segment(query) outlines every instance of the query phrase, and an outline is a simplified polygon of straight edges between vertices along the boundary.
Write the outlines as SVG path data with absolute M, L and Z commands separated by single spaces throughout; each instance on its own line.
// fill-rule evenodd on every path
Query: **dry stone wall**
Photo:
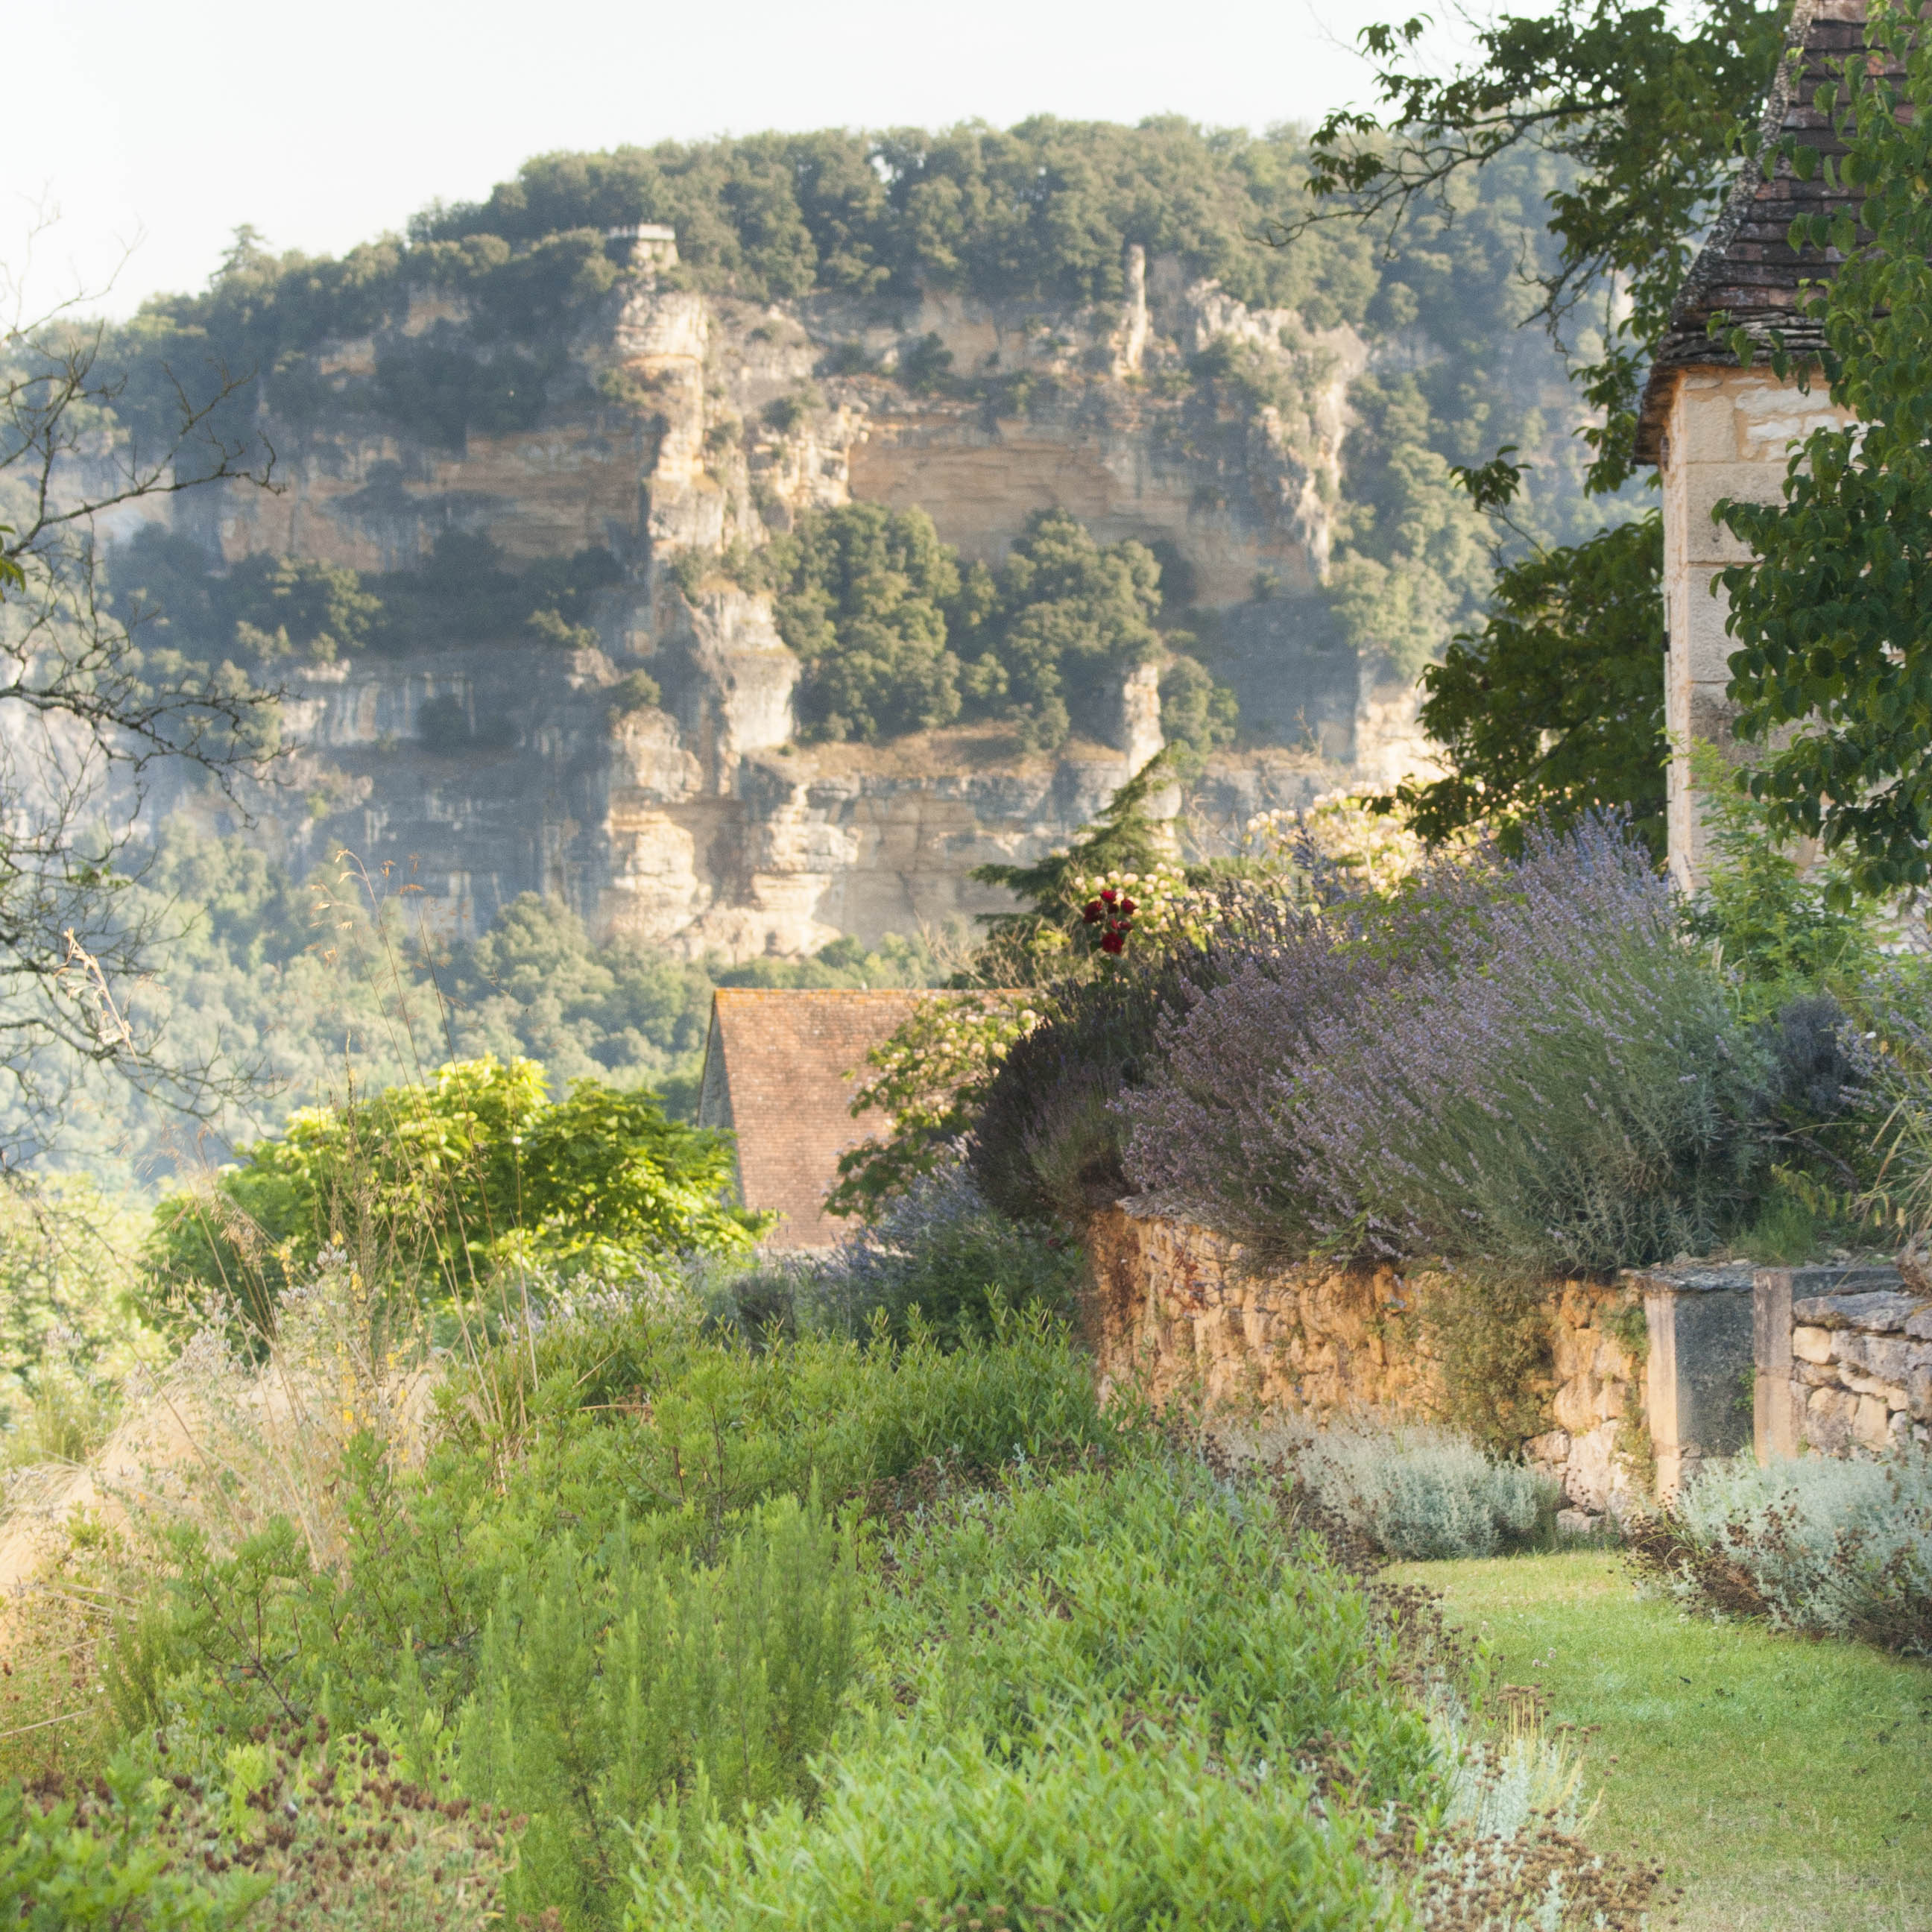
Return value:
M 1091 1321 L 1104 1396 L 1134 1387 L 1156 1403 L 1190 1402 L 1221 1410 L 1269 1409 L 1319 1414 L 1356 1412 L 1420 1421 L 1441 1416 L 1446 1406 L 1443 1360 L 1432 1346 L 1423 1311 L 1430 1296 L 1451 1290 L 1451 1277 L 1426 1268 L 1258 1266 L 1235 1244 L 1197 1226 L 1115 1208 L 1098 1214 L 1088 1231 L 1093 1286 Z M 1550 1426 L 1522 1444 L 1526 1457 L 1559 1479 L 1569 1506 L 1591 1516 L 1620 1511 L 1646 1487 L 1648 1463 L 1642 1432 L 1644 1352 L 1618 1316 L 1634 1306 L 1628 1286 L 1568 1282 L 1551 1285 L 1552 1369 L 1540 1395 Z
M 1903 1442 L 1932 1443 L 1932 1298 L 1906 1287 L 1893 1268 L 1766 1270 L 1756 1276 L 1755 1442 L 1760 1459 L 1810 1452 L 1840 1456 L 1883 1452 Z

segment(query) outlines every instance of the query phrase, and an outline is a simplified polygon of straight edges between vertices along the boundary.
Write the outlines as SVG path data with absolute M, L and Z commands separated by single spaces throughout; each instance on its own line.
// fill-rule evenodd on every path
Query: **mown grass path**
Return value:
M 1603 1851 L 1660 1858 L 1682 1898 L 1664 1900 L 1652 1924 L 1693 1932 L 1927 1932 L 1932 1926 L 1932 1670 L 1849 1644 L 1813 1642 L 1685 1614 L 1666 1600 L 1640 1597 L 1620 1558 L 1600 1552 L 1402 1565 L 1392 1574 L 1442 1593 L 1453 1619 L 1489 1642 L 1502 1682 L 1540 1684 L 1552 1705 L 1552 1721 L 1597 1727 L 1586 1748 L 1586 1790 L 1601 1797 L 1588 1836 Z

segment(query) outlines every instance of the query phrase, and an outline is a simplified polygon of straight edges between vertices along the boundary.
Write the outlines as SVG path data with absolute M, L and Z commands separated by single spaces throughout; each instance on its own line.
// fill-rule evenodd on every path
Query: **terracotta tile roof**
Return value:
M 1635 451 L 1640 461 L 1655 463 L 1677 370 L 1695 367 L 1736 367 L 1736 356 L 1707 330 L 1712 316 L 1720 311 L 1765 344 L 1774 328 L 1793 352 L 1816 352 L 1822 344 L 1816 322 L 1795 315 L 1802 283 L 1826 276 L 1840 257 L 1832 250 L 1792 250 L 1786 238 L 1792 221 L 1801 214 L 1832 213 L 1860 200 L 1857 190 L 1828 186 L 1822 165 L 1808 182 L 1798 180 L 1779 148 L 1788 136 L 1823 157 L 1843 154 L 1830 116 L 1813 104 L 1817 88 L 1835 79 L 1827 63 L 1856 52 L 1863 44 L 1866 0 L 1796 0 L 1787 34 L 1787 51 L 1766 102 L 1756 156 L 1743 172 L 1687 278 L 1656 353 L 1640 404 Z
M 849 1231 L 850 1223 L 823 1214 L 822 1199 L 836 1180 L 838 1155 L 856 1143 L 884 1132 L 886 1118 L 874 1110 L 855 1118 L 848 1111 L 850 1100 L 867 1074 L 865 1056 L 891 1034 L 921 1001 L 940 995 L 919 990 L 776 990 L 721 988 L 715 993 L 699 1104 L 700 1124 L 730 1128 L 736 1134 L 741 1196 L 747 1207 L 778 1211 L 783 1217 L 768 1240 L 778 1247 L 830 1246 Z

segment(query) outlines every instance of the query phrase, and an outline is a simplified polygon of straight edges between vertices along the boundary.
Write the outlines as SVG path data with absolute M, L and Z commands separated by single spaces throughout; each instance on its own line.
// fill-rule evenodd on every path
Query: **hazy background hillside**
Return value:
M 1519 271 L 1538 259 L 1552 164 L 1526 155 L 1489 169 L 1473 193 L 1388 238 L 1334 222 L 1285 239 L 1303 207 L 1296 136 L 1034 119 L 1014 128 L 783 135 L 538 157 L 477 203 L 440 204 L 337 260 L 275 254 L 244 229 L 205 291 L 150 300 L 106 340 L 122 380 L 114 428 L 136 446 L 159 435 L 176 388 L 244 377 L 208 426 L 236 447 L 273 446 L 284 494 L 255 501 L 208 492 L 116 530 L 107 581 L 154 669 L 188 660 L 288 690 L 282 782 L 256 799 L 253 825 L 190 788 L 165 800 L 137 898 L 178 929 L 167 970 L 130 996 L 136 1020 L 213 1061 L 260 1070 L 262 1098 L 200 1134 L 92 1078 L 65 1159 L 152 1176 L 356 1077 L 380 1084 L 460 1052 L 535 1052 L 560 1081 L 589 1071 L 687 1093 L 712 982 L 908 983 L 943 975 L 980 901 L 958 882 L 974 860 L 1040 851 L 1076 826 L 1160 735 L 1179 748 L 1202 823 L 1306 796 L 1414 754 L 1400 694 L 1480 606 L 1498 544 L 1568 541 L 1586 530 L 1571 398 Z M 817 802 L 828 786 L 924 815 L 914 887 L 904 862 L 865 851 L 788 874 L 772 841 L 836 822 Z M 1511 442 L 1534 464 L 1514 534 L 1477 515 L 1448 474 Z M 743 671 L 712 662 L 750 622 L 777 690 L 760 740 L 736 712 Z M 624 812 L 676 832 L 684 896 L 670 912 L 635 911 L 666 862 Z M 964 825 L 934 834 L 932 770 L 970 795 Z M 1074 466 L 1132 482 L 1097 497 Z M 631 231 L 674 230 L 675 263 Z

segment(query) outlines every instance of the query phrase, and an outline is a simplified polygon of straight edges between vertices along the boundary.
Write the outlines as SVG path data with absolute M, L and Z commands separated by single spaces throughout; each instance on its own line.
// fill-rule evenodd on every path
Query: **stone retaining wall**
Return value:
M 1932 1443 L 1932 1298 L 1906 1290 L 1894 1268 L 1844 1265 L 1792 1268 L 1696 1262 L 1624 1273 L 1616 1284 L 1550 1283 L 1552 1363 L 1546 1381 L 1522 1393 L 1539 1399 L 1550 1426 L 1521 1444 L 1525 1457 L 1559 1478 L 1571 1507 L 1597 1514 L 1641 1497 L 1669 1504 L 1706 1460 L 1754 1448 L 1758 1456 L 1875 1453 L 1905 1441 Z M 1372 1412 L 1422 1421 L 1445 1413 L 1443 1364 L 1432 1350 L 1422 1310 L 1432 1296 L 1454 1290 L 1454 1276 L 1438 1267 L 1258 1266 L 1236 1244 L 1201 1228 L 1113 1208 L 1089 1226 L 1094 1336 L 1104 1395 L 1132 1384 L 1156 1402 L 1323 1413 Z
M 1252 1265 L 1238 1245 L 1198 1227 L 1112 1208 L 1097 1216 L 1088 1232 L 1094 1280 L 1093 1325 L 1104 1395 L 1132 1384 L 1156 1402 L 1189 1400 L 1212 1407 L 1326 1412 L 1370 1411 L 1421 1421 L 1443 1413 L 1442 1364 L 1430 1348 L 1420 1306 L 1448 1280 L 1439 1271 L 1312 1264 L 1278 1268 Z M 1553 1375 L 1541 1390 L 1552 1426 L 1524 1442 L 1525 1455 L 1561 1479 L 1569 1504 L 1592 1514 L 1618 1509 L 1645 1484 L 1641 1353 L 1618 1334 L 1614 1317 L 1634 1304 L 1628 1288 L 1571 1282 L 1552 1284 Z

